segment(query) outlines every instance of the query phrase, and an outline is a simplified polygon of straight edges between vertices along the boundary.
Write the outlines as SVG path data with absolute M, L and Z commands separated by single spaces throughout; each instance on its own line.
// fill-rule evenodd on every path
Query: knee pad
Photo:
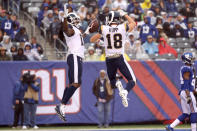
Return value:
M 190 118 L 190 122 L 193 123 L 197 123 L 197 113 L 191 113 Z
M 185 113 L 184 113 L 177 118 L 182 122 L 186 119 L 185 118 L 189 117 L 189 115 Z

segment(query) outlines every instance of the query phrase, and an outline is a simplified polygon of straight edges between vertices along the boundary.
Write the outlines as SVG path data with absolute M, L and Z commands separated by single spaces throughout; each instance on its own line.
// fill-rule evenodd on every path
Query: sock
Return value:
M 65 88 L 64 94 L 62 100 L 62 104 L 65 104 L 65 106 L 70 99 L 76 90 L 77 88 L 73 86 L 70 87 L 66 89 Z
M 196 123 L 191 123 L 191 131 L 196 131 Z
M 176 127 L 180 122 L 180 121 L 181 120 L 177 119 L 169 126 L 172 128 Z
M 132 80 L 128 81 L 128 82 L 126 86 L 126 90 L 129 92 L 135 85 L 135 82 Z

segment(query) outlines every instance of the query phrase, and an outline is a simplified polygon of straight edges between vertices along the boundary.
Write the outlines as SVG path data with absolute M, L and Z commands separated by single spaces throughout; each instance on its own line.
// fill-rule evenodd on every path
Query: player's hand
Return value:
M 92 24 L 89 24 L 85 32 L 83 33 L 87 34 L 90 34 L 90 30 L 89 32 L 90 28 L 92 28 Z
M 121 17 L 125 16 L 126 14 L 127 16 L 127 12 L 124 11 L 120 9 L 117 11 L 119 12 Z
M 16 99 L 15 104 L 19 104 L 19 100 L 17 100 Z

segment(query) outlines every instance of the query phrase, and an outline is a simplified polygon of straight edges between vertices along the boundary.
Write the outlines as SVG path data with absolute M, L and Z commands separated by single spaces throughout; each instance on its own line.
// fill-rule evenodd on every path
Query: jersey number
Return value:
M 116 48 L 117 49 L 122 47 L 122 35 L 120 34 L 114 34 L 113 36 L 114 44 L 114 48 Z M 108 49 L 112 49 L 111 36 L 110 34 L 107 34 L 106 37 L 108 41 L 108 46 L 107 47 Z

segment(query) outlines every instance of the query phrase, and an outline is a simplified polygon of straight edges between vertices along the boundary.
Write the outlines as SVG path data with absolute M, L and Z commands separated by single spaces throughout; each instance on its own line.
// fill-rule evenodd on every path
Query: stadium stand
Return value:
M 90 0 L 41 0 L 18 0 L 14 2 L 10 2 L 8 7 L 13 7 L 8 9 L 9 10 L 18 16 L 22 14 L 23 17 L 28 18 L 29 22 L 32 23 L 30 28 L 29 32 L 31 37 L 37 30 L 37 33 L 41 33 L 42 37 L 42 42 L 45 43 L 43 47 L 44 49 L 44 58 L 53 59 L 65 59 L 66 53 L 67 48 L 65 42 L 62 37 L 60 27 L 61 20 L 63 13 L 63 6 L 66 5 L 67 9 L 71 7 L 72 11 L 77 13 L 81 17 L 82 25 L 81 31 L 84 31 L 92 19 L 98 19 L 101 23 L 105 23 L 105 17 L 108 12 L 112 9 L 117 9 L 114 7 L 122 8 L 126 7 L 125 9 L 132 18 L 136 20 L 137 24 L 137 28 L 133 32 L 135 40 L 146 40 L 146 38 L 140 38 L 139 36 L 143 30 L 144 18 L 150 18 L 150 22 L 152 26 L 156 27 L 156 31 L 160 31 L 158 35 L 155 39 L 156 43 L 158 43 L 160 38 L 164 37 L 168 45 L 176 50 L 179 55 L 186 51 L 191 51 L 196 53 L 196 45 L 195 47 L 197 32 L 197 27 L 196 8 L 197 6 L 196 1 L 188 0 L 189 1 L 181 0 L 160 0 L 156 1 L 152 0 L 151 1 L 150 7 L 146 7 L 146 3 L 142 0 L 138 1 L 134 0 L 96 0 L 98 1 Z M 95 51 L 95 56 L 96 54 L 99 58 L 102 54 L 99 52 L 104 52 L 102 47 L 96 48 L 100 45 L 96 44 L 91 43 L 90 45 L 89 38 L 93 35 L 91 34 L 84 38 L 85 41 L 86 53 L 87 56 L 89 46 L 93 47 Z M 175 58 L 167 54 L 160 56 L 161 55 L 153 54 L 148 59 L 152 59 L 156 60 L 161 59 L 172 60 Z M 132 60 L 137 59 L 135 54 L 128 53 L 128 55 Z M 189 30 L 188 23 L 192 23 L 192 29 Z M 163 21 L 159 23 L 155 20 L 160 19 Z M 189 38 L 187 38 L 187 30 L 189 33 Z M 131 44 L 131 51 L 133 46 L 133 41 Z M 5 2 L 2 6 L 7 7 Z M 119 2 L 123 2 L 123 3 L 118 6 Z M 186 11 L 184 7 L 189 8 Z M 126 6 L 122 4 L 126 2 Z M 55 52 L 53 56 L 51 52 Z M 151 32 L 146 32 L 149 34 Z

